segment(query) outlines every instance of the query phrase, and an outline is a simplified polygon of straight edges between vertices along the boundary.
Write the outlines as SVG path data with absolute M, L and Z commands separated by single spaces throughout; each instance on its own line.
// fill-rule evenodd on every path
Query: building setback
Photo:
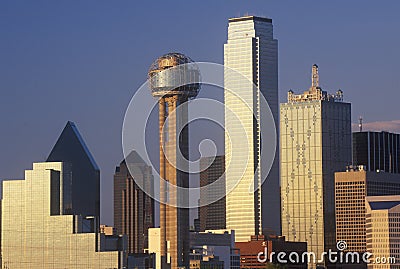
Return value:
M 312 85 L 309 90 L 300 95 L 296 95 L 290 90 L 288 94 L 288 102 L 281 105 L 280 125 L 281 139 L 281 188 L 282 210 L 282 235 L 286 237 L 288 241 L 294 241 L 307 242 L 308 252 L 313 252 L 320 257 L 322 252 L 332 249 L 336 249 L 335 222 L 334 172 L 343 171 L 346 166 L 351 164 L 351 104 L 343 102 L 343 94 L 340 90 L 333 96 L 320 88 L 319 83 L 318 65 L 312 65 Z M 310 268 L 315 268 L 316 264 L 312 264 Z
M 400 195 L 400 175 L 398 175 L 382 172 L 375 172 L 365 171 L 363 166 L 359 167 L 349 167 L 346 172 L 339 172 L 335 173 L 335 197 L 336 219 L 336 241 L 345 241 L 347 245 L 346 252 L 358 252 L 362 253 L 366 251 L 366 216 L 365 197 L 370 196 Z
M 372 254 L 371 261 L 368 265 L 368 269 L 392 269 L 399 268 L 400 260 L 400 195 L 394 196 L 370 196 L 366 198 L 366 229 L 367 251 Z
M 155 206 L 152 197 L 154 193 L 154 188 L 152 170 L 151 166 L 148 166 L 136 151 L 132 151 L 120 164 L 116 169 L 114 177 L 114 225 L 119 234 L 126 234 L 128 237 L 128 249 L 129 253 L 143 253 L 148 247 L 148 229 L 154 226 L 154 214 Z
M 261 149 L 261 130 L 269 124 L 262 121 L 261 115 L 268 113 L 260 104 L 263 96 L 270 107 L 275 125 L 278 125 L 278 42 L 273 36 L 273 26 L 272 19 L 252 16 L 229 19 L 227 42 L 224 46 L 224 66 L 226 67 L 224 76 L 225 94 L 225 124 L 226 184 L 228 192 L 226 198 L 226 228 L 235 230 L 236 236 L 236 241 L 249 241 L 252 235 L 261 234 L 266 230 L 279 234 L 281 229 L 280 224 L 279 158 L 278 150 L 272 162 L 272 167 L 266 179 L 261 177 L 261 170 L 266 168 L 261 166 L 260 155 L 265 148 Z M 236 169 L 243 164 L 247 165 L 244 169 Z M 232 184 L 236 185 L 230 192 Z M 264 137 L 264 139 L 276 139 L 274 138 Z M 234 169 L 229 169 L 230 165 Z M 250 190 L 252 185 L 254 190 Z M 241 74 L 234 73 L 232 70 Z

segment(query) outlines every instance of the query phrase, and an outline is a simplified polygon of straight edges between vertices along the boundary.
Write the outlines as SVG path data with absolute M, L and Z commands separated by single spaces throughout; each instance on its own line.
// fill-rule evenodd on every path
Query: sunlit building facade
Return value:
M 224 77 L 225 96 L 225 124 L 226 184 L 227 188 L 226 207 L 226 228 L 236 231 L 236 241 L 248 242 L 253 234 L 261 234 L 264 229 L 272 230 L 276 233 L 280 233 L 280 212 L 279 169 L 278 162 L 280 153 L 276 154 L 271 171 L 261 187 L 262 180 L 260 171 L 256 168 L 264 169 L 260 166 L 261 146 L 261 114 L 268 112 L 260 110 L 260 92 L 268 102 L 276 124 L 278 117 L 278 42 L 273 36 L 273 26 L 272 19 L 252 16 L 229 19 L 227 42 L 224 46 L 224 64 L 226 68 Z M 236 169 L 243 163 L 247 164 L 244 170 Z M 232 147 L 242 152 L 233 155 Z M 239 72 L 243 77 L 229 71 L 229 69 Z M 242 134 L 239 130 L 244 130 L 247 136 L 241 138 Z M 240 143 L 230 144 L 236 139 L 240 139 Z M 231 192 L 232 182 L 238 182 Z M 242 99 L 249 107 L 238 101 L 238 98 Z M 228 169 L 230 165 L 234 169 Z M 252 188 L 254 182 L 256 188 Z
M 70 166 L 60 162 L 33 163 L 33 170 L 25 170 L 25 180 L 5 180 L 2 184 L 1 248 L 2 268 L 12 269 L 17 268 L 40 268 L 45 269 L 64 268 L 107 269 L 114 268 L 118 269 L 126 266 L 125 262 L 124 237 L 114 237 L 112 241 L 108 241 L 106 235 L 96 232 L 96 218 L 85 219 L 81 216 L 75 215 L 63 215 L 63 196 L 68 195 L 63 185 L 65 179 L 64 175 L 70 175 Z
M 362 253 L 366 251 L 366 213 L 365 200 L 367 196 L 400 195 L 400 176 L 395 174 L 383 172 L 376 172 L 366 171 L 363 165 L 358 167 L 349 167 L 346 172 L 339 172 L 335 173 L 335 187 L 336 231 L 336 241 L 345 241 L 347 245 L 345 252 L 358 252 Z
M 366 231 L 367 251 L 372 254 L 370 261 L 368 264 L 368 269 L 396 269 L 400 268 L 400 198 L 399 194 L 394 196 L 370 196 L 366 198 Z
M 160 203 L 160 234 L 161 268 L 165 269 L 189 267 L 189 211 L 187 207 L 189 200 L 189 194 L 183 190 L 189 188 L 189 165 L 187 161 L 189 157 L 188 101 L 196 97 L 201 86 L 199 81 L 200 71 L 190 58 L 180 53 L 168 53 L 156 59 L 151 66 L 148 74 L 150 87 L 152 95 L 157 98 L 159 106 L 159 130 L 160 162 Z
M 351 104 L 343 102 L 343 93 L 339 90 L 334 96 L 319 88 L 318 66 L 314 65 L 312 69 L 312 85 L 309 90 L 296 96 L 291 90 L 288 94 L 288 102 L 281 104 L 280 127 L 281 137 L 281 188 L 282 210 L 282 234 L 289 241 L 307 242 L 308 251 L 313 252 L 320 258 L 322 252 L 327 251 L 329 248 L 335 250 L 335 221 L 334 172 L 343 171 L 347 165 L 351 165 Z M 310 265 L 315 268 L 316 264 Z

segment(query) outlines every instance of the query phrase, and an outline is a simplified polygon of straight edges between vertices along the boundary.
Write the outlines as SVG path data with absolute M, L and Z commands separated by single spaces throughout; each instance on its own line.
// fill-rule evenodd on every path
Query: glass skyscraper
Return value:
M 279 169 L 278 162 L 280 153 L 277 153 L 270 172 L 264 183 L 260 186 L 262 181 L 261 174 L 257 169 L 260 165 L 261 147 L 260 122 L 261 114 L 268 112 L 260 110 L 260 100 L 259 91 L 264 96 L 270 106 L 276 125 L 278 117 L 278 42 L 273 36 L 273 27 L 271 19 L 252 16 L 229 19 L 227 42 L 224 46 L 224 66 L 242 74 L 243 78 L 225 69 L 224 83 L 225 89 L 225 140 L 227 197 L 226 198 L 226 228 L 235 230 L 236 241 L 249 241 L 252 235 L 261 234 L 265 229 L 280 234 L 280 226 Z M 238 96 L 251 107 L 249 109 L 237 101 Z M 245 171 L 240 171 L 234 167 L 238 167 L 243 163 L 247 164 Z M 231 145 L 230 140 L 241 139 L 241 143 Z M 240 138 L 240 129 L 244 129 L 247 137 Z M 233 190 L 229 192 L 234 181 L 239 181 Z M 258 184 L 257 190 L 253 192 L 252 183 Z M 233 154 L 232 147 L 240 152 Z M 231 165 L 234 169 L 227 169 Z M 246 141 L 249 146 L 247 149 Z
M 114 225 L 119 234 L 126 234 L 128 238 L 128 249 L 129 253 L 144 253 L 144 250 L 148 248 L 148 229 L 154 227 L 155 208 L 153 196 L 154 192 L 154 188 L 152 171 L 152 167 L 146 164 L 145 162 L 136 151 L 132 151 L 120 164 L 116 169 L 114 177 Z M 141 187 L 145 189 L 143 191 Z
M 400 134 L 398 134 L 387 132 L 378 132 L 367 131 L 363 132 L 353 132 L 353 165 L 365 165 L 368 171 L 375 171 L 379 170 L 391 173 L 400 173 Z
M 200 204 L 204 205 L 199 208 L 200 231 L 210 230 L 225 229 L 226 225 L 226 216 L 225 179 L 224 175 L 225 171 L 225 155 L 220 156 L 210 157 L 202 157 L 200 160 L 200 187 L 204 187 L 219 180 L 221 183 L 215 183 L 215 187 L 206 189 L 202 188 L 200 191 Z M 216 202 L 209 203 L 209 201 L 214 201 Z
M 339 90 L 334 96 L 319 88 L 318 66 L 314 65 L 312 69 L 312 86 L 302 94 L 296 95 L 290 90 L 288 94 L 288 102 L 281 104 L 280 126 L 281 164 L 282 231 L 282 235 L 289 241 L 300 241 L 307 242 L 308 251 L 315 253 L 316 257 L 321 257 L 321 253 L 329 249 L 336 250 L 335 233 L 335 221 L 334 172 L 345 170 L 346 166 L 351 164 L 351 104 L 343 102 L 343 93 Z
M 71 188 L 71 195 L 69 198 L 69 206 L 64 213 L 69 214 L 81 215 L 84 217 L 89 216 L 93 216 L 100 220 L 100 171 L 94 159 L 81 136 L 75 124 L 69 121 L 66 125 L 49 155 L 47 159 L 48 162 L 63 162 L 71 165 L 71 172 L 73 176 L 66 187 Z
M 1 268 L 52 268 L 118 269 L 126 268 L 126 239 L 122 236 L 107 236 L 99 231 L 99 170 L 93 158 L 74 123 L 68 122 L 46 162 L 33 164 L 33 170 L 25 170 L 25 180 L 6 180 L 2 182 L 1 219 Z M 50 161 L 54 159 L 61 161 Z
M 69 196 L 68 191 L 63 188 L 66 179 L 65 175 L 71 175 L 70 166 L 61 162 L 33 163 L 33 170 L 25 170 L 25 180 L 13 180 L 3 181 L 2 197 L 1 228 L 1 248 L 2 268 L 50 268 L 79 268 L 96 269 L 123 268 L 126 254 L 122 251 L 107 251 L 106 235 L 95 232 L 95 224 L 79 215 L 65 215 L 60 212 L 63 207 L 64 196 Z M 124 238 L 119 238 L 123 242 Z

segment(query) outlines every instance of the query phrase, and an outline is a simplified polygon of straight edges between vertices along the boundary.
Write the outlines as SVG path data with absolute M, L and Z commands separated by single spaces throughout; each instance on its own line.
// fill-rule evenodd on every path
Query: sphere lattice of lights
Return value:
M 199 68 L 190 58 L 180 53 L 168 53 L 158 58 L 151 66 L 148 73 L 150 88 L 153 96 L 158 98 L 172 96 L 176 95 L 185 96 L 190 99 L 196 97 L 201 87 L 200 79 L 201 79 Z

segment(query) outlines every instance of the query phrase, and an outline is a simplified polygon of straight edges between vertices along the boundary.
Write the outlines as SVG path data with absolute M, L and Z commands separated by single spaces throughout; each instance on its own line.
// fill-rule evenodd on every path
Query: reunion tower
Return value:
M 189 156 L 188 143 L 188 111 L 185 102 L 196 97 L 200 88 L 200 73 L 198 68 L 189 57 L 179 53 L 169 53 L 158 58 L 152 65 L 148 73 L 152 95 L 159 99 L 160 168 L 160 223 L 161 269 L 189 268 L 189 225 L 188 192 L 179 191 L 179 187 L 189 188 L 188 160 Z

